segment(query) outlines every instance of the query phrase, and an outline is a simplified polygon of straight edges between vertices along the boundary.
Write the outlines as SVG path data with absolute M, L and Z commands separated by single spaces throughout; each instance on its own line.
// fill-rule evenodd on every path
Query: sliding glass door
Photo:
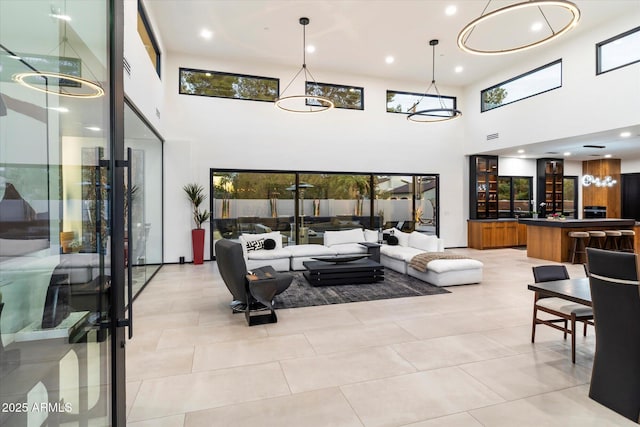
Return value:
M 124 392 L 119 395 L 114 390 L 124 390 L 124 369 L 113 364 L 123 361 L 124 347 L 118 338 L 116 324 L 126 324 L 116 309 L 118 291 L 122 292 L 122 241 L 114 232 L 114 224 L 122 224 L 122 217 L 115 218 L 118 206 L 122 209 L 122 169 L 116 163 L 113 112 L 117 97 L 112 98 L 113 92 L 123 90 L 114 81 L 109 61 L 113 61 L 109 27 L 111 10 L 122 10 L 122 3 L 105 0 L 1 0 L 0 6 L 0 426 L 100 426 L 116 424 L 117 410 L 124 407 Z

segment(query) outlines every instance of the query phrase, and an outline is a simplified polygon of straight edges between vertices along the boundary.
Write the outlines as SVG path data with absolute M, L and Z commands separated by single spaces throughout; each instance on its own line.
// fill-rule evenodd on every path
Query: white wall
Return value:
M 137 30 L 137 6 L 138 0 L 124 0 L 124 57 L 131 67 L 131 74 L 124 73 L 124 87 L 126 96 L 134 103 L 136 107 L 155 129 L 162 134 L 162 121 L 164 89 L 164 76 L 159 77 L 147 53 Z M 161 54 L 163 51 L 163 44 L 158 31 L 154 31 Z M 164 55 L 161 55 L 161 75 L 164 71 Z M 158 28 L 154 24 L 152 14 L 149 19 L 153 28 Z M 159 118 L 156 110 L 161 113 Z
M 640 124 L 640 62 L 596 77 L 595 70 L 595 44 L 637 26 L 640 21 L 640 14 L 636 13 L 598 27 L 579 37 L 520 54 L 522 60 L 515 66 L 504 70 L 465 88 L 464 98 L 477 108 L 465 110 L 466 139 L 465 149 L 467 154 L 551 140 Z M 561 88 L 482 113 L 478 110 L 481 90 L 561 58 L 563 60 L 562 70 L 563 76 Z M 498 140 L 486 141 L 486 135 L 498 132 L 500 136 Z
M 208 188 L 209 168 L 273 169 L 360 172 L 386 172 L 428 174 L 441 173 L 441 235 L 448 246 L 466 246 L 466 231 L 460 228 L 466 217 L 466 181 L 464 175 L 465 159 L 462 152 L 463 126 L 460 120 L 435 124 L 420 124 L 408 122 L 405 115 L 386 113 L 386 89 L 423 92 L 425 82 L 391 82 L 363 76 L 338 75 L 312 70 L 319 81 L 364 87 L 365 111 L 335 109 L 325 113 L 307 116 L 280 111 L 271 103 L 192 96 L 178 94 L 178 68 L 182 67 L 250 74 L 280 78 L 283 89 L 298 69 L 242 63 L 223 62 L 213 59 L 170 54 L 164 76 L 164 85 L 168 88 L 165 98 L 165 174 L 170 171 L 165 188 L 166 199 L 165 218 L 170 227 L 165 227 L 166 254 L 165 261 L 172 262 L 182 255 L 190 255 L 188 231 L 191 226 L 188 219 L 188 206 L 181 193 L 181 186 L 193 180 Z M 460 96 L 454 89 L 439 88 L 444 94 Z
M 125 54 L 133 69 L 131 79 L 125 78 L 126 94 L 164 137 L 165 262 L 176 262 L 181 255 L 191 260 L 190 237 L 191 222 L 189 207 L 182 190 L 184 184 L 194 181 L 209 189 L 209 168 L 219 168 L 440 174 L 440 231 L 447 247 L 466 246 L 466 220 L 468 216 L 468 160 L 465 155 L 601 131 L 640 123 L 640 96 L 628 96 L 640 92 L 639 63 L 595 77 L 595 43 L 637 26 L 638 16 L 628 16 L 594 29 L 585 35 L 522 54 L 517 65 L 462 89 L 440 87 L 443 94 L 456 96 L 464 117 L 455 121 L 436 124 L 407 123 L 405 116 L 385 112 L 386 89 L 422 92 L 426 82 L 387 81 L 365 76 L 341 75 L 312 69 L 318 81 L 365 87 L 365 111 L 336 110 L 309 116 L 284 113 L 270 103 L 181 95 L 177 93 L 179 67 L 221 71 L 279 78 L 283 89 L 298 69 L 251 63 L 238 63 L 163 51 L 161 84 L 157 78 L 135 29 L 136 0 L 125 0 Z M 553 61 L 563 58 L 563 88 L 481 114 L 478 110 L 480 90 Z M 500 158 L 500 175 L 535 175 L 535 161 L 521 163 L 516 159 Z M 581 175 L 580 162 L 566 162 L 566 174 Z M 623 172 L 640 170 L 638 162 L 623 163 Z M 499 140 L 486 142 L 486 134 L 500 132 Z M 162 111 L 162 119 L 157 119 L 155 109 Z M 208 232 L 205 257 L 209 256 Z M 156 34 L 162 50 L 161 33 Z

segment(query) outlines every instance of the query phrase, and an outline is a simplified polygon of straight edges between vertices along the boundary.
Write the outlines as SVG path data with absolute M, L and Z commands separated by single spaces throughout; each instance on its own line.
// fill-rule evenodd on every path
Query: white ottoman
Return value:
M 303 244 L 288 246 L 283 250 L 289 251 L 291 257 L 290 260 L 290 266 L 292 271 L 305 270 L 302 262 L 312 260 L 312 257 L 325 256 L 332 256 L 337 254 L 337 252 L 323 245 L 315 244 Z
M 477 283 L 482 282 L 483 263 L 477 260 L 471 259 L 442 259 L 429 262 L 426 273 L 407 266 L 407 274 L 436 286 L 447 286 Z

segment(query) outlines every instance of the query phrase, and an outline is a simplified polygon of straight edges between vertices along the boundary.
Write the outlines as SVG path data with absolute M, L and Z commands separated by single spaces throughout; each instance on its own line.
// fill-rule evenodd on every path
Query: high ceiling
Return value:
M 477 56 L 460 51 L 456 43 L 457 34 L 467 23 L 480 16 L 487 2 L 482 0 L 153 0 L 147 0 L 144 4 L 157 32 L 161 34 L 164 52 L 178 52 L 242 62 L 291 66 L 293 74 L 302 64 L 302 27 L 299 23 L 299 17 L 309 17 L 310 23 L 306 28 L 306 43 L 315 47 L 315 52 L 306 54 L 306 62 L 318 81 L 322 81 L 323 71 L 423 82 L 427 87 L 432 75 L 432 51 L 428 40 L 437 39 L 435 76 L 439 86 L 465 86 L 521 60 L 533 51 L 497 56 Z M 626 158 L 640 156 L 640 134 L 640 118 L 639 125 L 631 129 L 632 137 L 620 139 L 620 129 L 527 147 L 527 157 L 549 157 L 549 152 L 560 153 L 570 151 L 574 160 L 589 160 L 604 155 L 605 151 L 583 148 L 585 144 L 606 145 L 606 154 Z M 497 48 L 507 47 L 504 43 L 520 43 L 529 41 L 548 30 L 538 8 L 527 8 L 521 12 L 476 28 L 469 39 L 470 43 L 486 42 Z M 577 27 L 550 45 L 579 35 L 607 21 L 623 15 L 635 14 L 640 17 L 640 0 L 573 0 L 581 10 L 581 20 Z M 562 9 L 545 7 L 544 15 L 556 32 L 571 15 Z M 515 0 L 492 0 L 487 11 L 513 4 Z M 517 149 L 499 150 L 493 154 L 517 156 Z M 534 34 L 528 29 L 536 22 L 543 22 L 543 29 Z M 448 16 L 445 12 L 450 5 L 458 7 L 455 14 Z M 204 28 L 213 34 L 208 40 L 199 35 Z M 392 65 L 385 62 L 386 56 L 394 56 Z M 455 67 L 463 67 L 463 72 L 454 72 Z
M 456 43 L 457 34 L 470 21 L 480 16 L 486 4 L 483 0 L 209 0 L 146 0 L 145 7 L 160 32 L 166 51 L 187 53 L 246 62 L 290 65 L 293 71 L 302 64 L 302 27 L 299 23 L 299 17 L 309 17 L 310 23 L 306 28 L 308 44 L 315 46 L 316 52 L 307 55 L 307 64 L 321 82 L 322 69 L 348 74 L 365 75 L 387 78 L 429 82 L 432 74 L 432 52 L 428 40 L 439 39 L 440 43 L 436 49 L 436 79 L 440 85 L 464 86 L 529 55 L 531 51 L 491 57 L 472 55 L 459 50 Z M 549 30 L 545 27 L 534 35 L 528 28 L 535 22 L 545 22 L 537 8 L 529 8 L 476 28 L 468 42 L 507 43 L 524 41 L 529 37 L 537 37 Z M 580 24 L 562 38 L 574 37 L 607 20 L 629 13 L 640 13 L 640 0 L 574 0 L 581 10 Z M 543 11 L 556 31 L 571 16 L 560 8 L 545 7 Z M 487 11 L 512 4 L 514 0 L 492 0 Z M 214 35 L 207 41 L 199 35 L 202 28 L 211 31 Z M 457 5 L 457 13 L 448 17 L 445 12 L 450 5 Z M 384 59 L 390 55 L 396 59 L 392 64 L 387 64 Z M 456 66 L 464 66 L 464 72 L 454 73 Z

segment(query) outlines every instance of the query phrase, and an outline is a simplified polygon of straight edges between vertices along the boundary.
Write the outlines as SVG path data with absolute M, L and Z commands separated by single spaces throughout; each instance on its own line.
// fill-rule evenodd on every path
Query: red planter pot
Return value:
M 195 264 L 203 264 L 204 249 L 205 233 L 205 229 L 192 229 L 192 240 L 193 262 Z

